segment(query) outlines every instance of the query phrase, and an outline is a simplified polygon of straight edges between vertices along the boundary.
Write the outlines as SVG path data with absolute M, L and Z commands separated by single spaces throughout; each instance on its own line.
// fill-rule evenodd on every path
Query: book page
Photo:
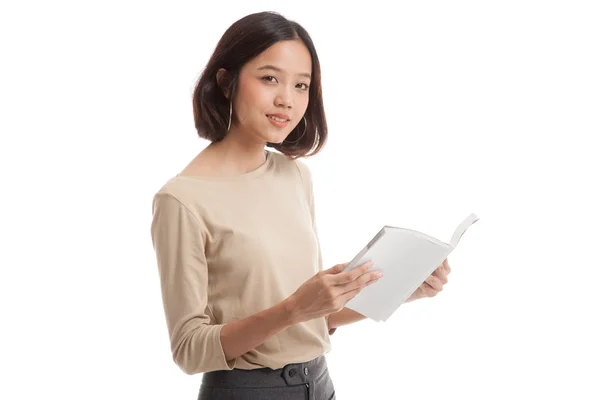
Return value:
M 449 244 L 453 249 L 457 246 L 459 241 L 462 236 L 470 226 L 479 220 L 476 214 L 470 214 L 457 228 L 454 233 L 450 240 Z
M 358 266 L 371 259 L 375 264 L 372 270 L 378 270 L 383 272 L 384 276 L 372 285 L 366 287 L 356 296 L 348 302 L 346 306 L 374 320 L 386 320 L 418 287 L 443 261 L 452 250 L 447 244 L 439 244 L 428 240 L 407 230 L 387 230 L 383 235 L 358 262 Z
M 380 270 L 385 275 L 374 284 L 364 288 L 361 292 L 347 303 L 347 307 L 367 317 L 377 321 L 386 321 L 435 270 L 454 249 L 465 232 L 479 218 L 474 214 L 470 214 L 456 229 L 449 244 L 418 231 L 402 228 L 386 226 L 367 244 L 348 265 L 344 271 L 350 270 L 370 260 L 375 263 L 373 270 Z

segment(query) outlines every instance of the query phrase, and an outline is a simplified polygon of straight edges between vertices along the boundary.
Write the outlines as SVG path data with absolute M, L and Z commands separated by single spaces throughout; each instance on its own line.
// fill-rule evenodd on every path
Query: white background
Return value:
M 471 211 L 479 216 L 450 257 L 451 280 L 439 296 L 402 306 L 387 323 L 362 322 L 341 328 L 332 336 L 333 349 L 327 356 L 339 399 L 459 399 L 600 398 L 599 367 L 599 173 L 597 136 L 600 132 L 600 12 L 593 1 L 517 1 L 326 2 L 322 1 L 173 2 L 125 1 L 83 2 L 5 2 L 0 9 L 1 64 L 0 85 L 1 262 L 0 397 L 4 399 L 196 399 L 201 377 L 184 375 L 171 360 L 154 255 L 149 234 L 152 194 L 208 143 L 197 138 L 192 119 L 191 90 L 223 31 L 237 19 L 255 11 L 276 10 L 301 23 L 311 34 L 320 57 L 330 138 L 323 152 L 307 161 L 314 174 L 318 225 L 326 268 L 349 260 L 385 223 L 406 226 L 447 241 L 456 227 Z

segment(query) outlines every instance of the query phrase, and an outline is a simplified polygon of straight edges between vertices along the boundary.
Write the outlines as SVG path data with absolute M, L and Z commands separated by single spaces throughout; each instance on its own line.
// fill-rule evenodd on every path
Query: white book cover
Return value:
M 385 225 L 374 237 L 354 258 L 343 271 L 349 271 L 369 261 L 374 261 L 374 266 L 370 269 L 383 271 L 383 277 L 373 284 L 364 288 L 361 292 L 347 303 L 346 307 L 376 321 L 386 321 L 435 270 L 457 246 L 460 239 L 468 228 L 480 219 L 474 214 L 470 214 L 456 229 L 448 244 L 424 233 L 410 229 Z

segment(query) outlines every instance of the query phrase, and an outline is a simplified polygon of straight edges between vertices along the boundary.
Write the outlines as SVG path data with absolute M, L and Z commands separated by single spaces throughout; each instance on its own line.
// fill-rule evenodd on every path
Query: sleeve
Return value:
M 223 325 L 209 325 L 210 319 L 207 313 L 207 301 L 208 275 L 206 258 L 204 250 L 207 230 L 204 224 L 197 218 L 177 199 L 167 192 L 159 192 L 153 197 L 151 231 L 152 241 L 156 256 L 159 274 L 162 299 L 173 359 L 177 366 L 188 375 L 218 370 L 232 370 L 235 366 L 235 360 L 227 361 L 221 344 L 220 335 Z
M 324 270 L 323 265 L 322 254 L 317 228 L 314 196 L 313 187 L 312 175 L 311 171 L 304 161 L 296 160 L 297 165 L 301 175 L 307 197 L 307 200 L 309 205 L 313 228 L 318 244 L 319 249 L 318 256 L 318 267 L 319 271 Z M 331 335 L 335 332 L 337 328 L 329 329 L 329 335 Z M 328 319 L 329 315 L 325 316 L 327 324 L 329 324 Z

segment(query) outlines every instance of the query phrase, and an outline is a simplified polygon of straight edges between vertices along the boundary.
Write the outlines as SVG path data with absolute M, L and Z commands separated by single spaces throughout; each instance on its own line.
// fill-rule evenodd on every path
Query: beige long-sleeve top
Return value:
M 267 151 L 266 162 L 252 172 L 232 177 L 197 177 L 177 175 L 166 182 L 154 196 L 152 204 L 153 215 L 151 227 L 152 241 L 157 259 L 164 310 L 174 362 L 188 375 L 218 370 L 269 368 L 278 369 L 289 363 L 305 362 L 331 350 L 326 316 L 294 325 L 273 336 L 254 349 L 229 362 L 225 358 L 220 338 L 220 330 L 228 322 L 246 317 L 276 305 L 294 293 L 296 289 L 322 268 L 322 260 L 316 228 L 311 173 L 306 164 L 274 151 Z

